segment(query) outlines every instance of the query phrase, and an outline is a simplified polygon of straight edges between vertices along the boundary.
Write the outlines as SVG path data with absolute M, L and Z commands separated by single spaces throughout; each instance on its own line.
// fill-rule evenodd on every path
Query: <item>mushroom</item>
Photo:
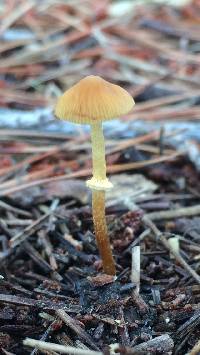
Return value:
M 64 93 L 58 100 L 55 111 L 55 114 L 57 118 L 80 124 L 89 124 L 91 127 L 92 153 L 93 159 L 93 176 L 86 183 L 89 188 L 92 189 L 92 205 L 94 226 L 97 244 L 103 263 L 104 272 L 111 275 L 115 275 L 116 271 L 108 236 L 105 214 L 105 191 L 112 188 L 112 184 L 109 180 L 106 175 L 105 146 L 102 125 L 103 121 L 116 118 L 129 112 L 134 107 L 134 101 L 128 92 L 119 86 L 110 83 L 98 76 L 91 75 L 84 78 Z

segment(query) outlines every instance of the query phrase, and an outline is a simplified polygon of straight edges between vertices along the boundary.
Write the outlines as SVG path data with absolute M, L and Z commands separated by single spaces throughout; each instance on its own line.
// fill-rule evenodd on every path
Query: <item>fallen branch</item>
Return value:
M 153 219 L 154 221 L 158 220 L 169 219 L 179 218 L 183 217 L 187 217 L 191 216 L 200 215 L 200 205 L 195 205 L 197 206 L 178 208 L 180 209 L 163 211 L 153 212 L 145 215 L 152 221 Z
M 70 328 L 81 338 L 89 344 L 87 345 L 89 345 L 96 350 L 100 350 L 99 349 L 93 341 L 91 337 L 85 332 L 75 320 L 66 313 L 64 309 L 59 309 L 56 311 L 56 315 Z
M 167 354 L 166 353 L 173 349 L 174 345 L 173 339 L 167 334 L 163 334 L 165 335 L 159 336 L 157 337 L 146 342 L 145 342 L 133 347 L 133 352 L 143 352 L 154 353 L 156 352 L 163 353 Z
M 38 230 L 42 225 L 46 219 L 50 216 L 52 212 L 51 211 L 43 215 L 38 219 L 32 223 L 32 224 L 27 227 L 22 231 L 15 235 L 10 241 L 10 245 L 12 248 L 18 245 L 27 238 Z
M 60 307 L 65 307 L 66 311 L 74 313 L 75 312 L 79 312 L 80 310 L 79 306 L 74 306 L 66 307 L 65 306 L 64 303 L 59 302 L 56 303 L 51 301 L 43 300 L 37 300 L 29 298 L 21 297 L 16 296 L 7 294 L 0 294 L 0 303 L 11 304 L 18 305 L 16 306 L 30 307 L 37 308 L 43 310 L 56 310 L 62 308 Z

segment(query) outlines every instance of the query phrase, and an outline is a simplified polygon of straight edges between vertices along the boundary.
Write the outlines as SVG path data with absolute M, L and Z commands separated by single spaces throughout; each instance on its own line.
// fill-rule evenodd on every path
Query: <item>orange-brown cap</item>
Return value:
M 58 100 L 55 110 L 56 117 L 65 120 L 81 124 L 90 124 L 111 119 L 116 118 L 129 112 L 134 107 L 134 100 L 128 92 L 119 86 L 110 83 L 98 76 L 87 76 L 64 93 Z

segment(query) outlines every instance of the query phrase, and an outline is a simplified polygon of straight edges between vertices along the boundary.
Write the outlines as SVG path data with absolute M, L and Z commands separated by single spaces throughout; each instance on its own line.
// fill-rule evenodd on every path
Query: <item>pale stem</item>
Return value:
M 106 179 L 106 171 L 105 150 L 105 144 L 102 126 L 102 125 L 101 121 L 97 123 L 93 123 L 91 126 L 91 135 L 92 145 L 93 165 L 93 177 L 98 180 L 102 180 Z
M 136 246 L 132 248 L 132 258 L 131 275 L 131 281 L 136 284 L 136 293 L 139 293 L 140 285 L 140 246 Z

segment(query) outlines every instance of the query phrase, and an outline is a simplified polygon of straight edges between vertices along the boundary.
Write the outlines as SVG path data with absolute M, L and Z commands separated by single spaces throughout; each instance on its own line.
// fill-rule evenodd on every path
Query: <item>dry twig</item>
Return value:
M 199 285 L 200 283 L 200 277 L 196 272 L 196 271 L 191 268 L 189 264 L 185 261 L 181 255 L 179 254 L 173 249 L 168 241 L 164 235 L 149 218 L 149 217 L 145 215 L 143 218 L 143 221 L 146 226 L 151 229 L 155 237 L 159 239 L 157 240 L 160 240 L 167 250 L 169 250 L 171 254 L 173 254 L 178 263 L 180 263 L 185 270 L 196 280 Z
M 47 351 L 55 351 L 64 354 L 70 354 L 68 353 L 75 355 L 103 355 L 103 353 L 98 351 L 95 351 L 80 349 L 73 347 L 69 346 L 59 345 L 58 344 L 41 341 L 29 338 L 26 338 L 23 343 L 25 346 L 34 347 L 35 347 L 40 350 Z

